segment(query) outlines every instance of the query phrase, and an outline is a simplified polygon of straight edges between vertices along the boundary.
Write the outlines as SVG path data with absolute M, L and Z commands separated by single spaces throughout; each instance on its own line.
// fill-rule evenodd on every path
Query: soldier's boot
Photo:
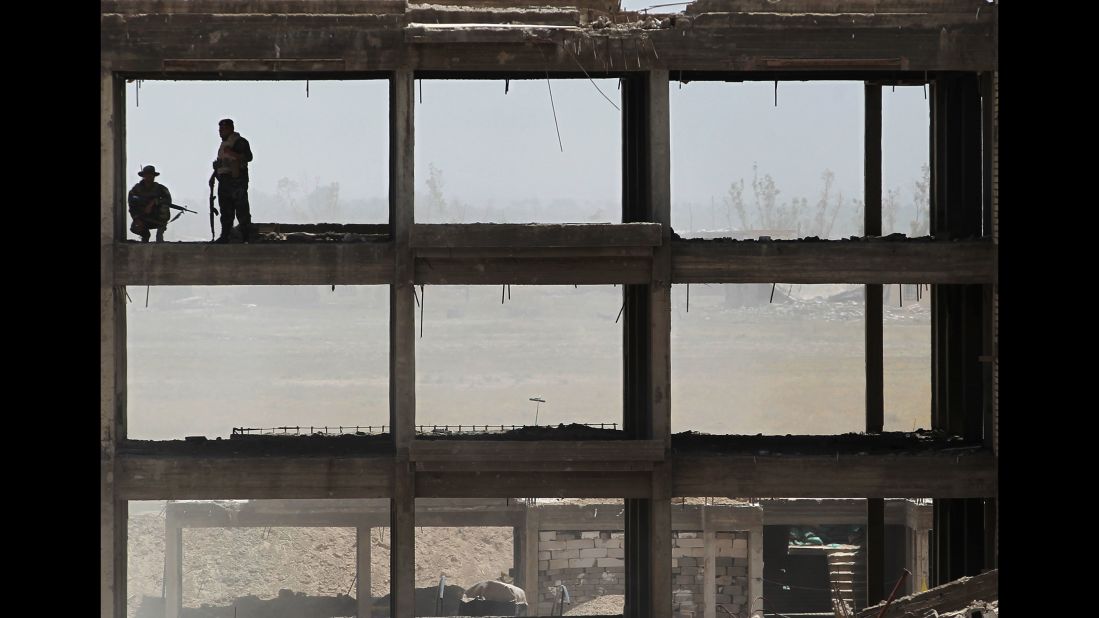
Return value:
M 227 226 L 223 224 L 221 227 L 221 232 L 219 237 L 213 242 L 218 243 L 229 243 L 231 235 L 231 226 Z
M 242 242 L 246 244 L 249 243 L 250 237 L 250 224 L 243 224 L 240 226 L 240 230 L 242 238 Z
M 164 241 L 164 232 L 165 232 L 164 228 L 158 228 L 156 232 L 156 243 L 160 243 Z
M 150 239 L 150 235 L 148 231 L 143 231 L 141 234 L 141 243 L 145 243 L 149 242 Z

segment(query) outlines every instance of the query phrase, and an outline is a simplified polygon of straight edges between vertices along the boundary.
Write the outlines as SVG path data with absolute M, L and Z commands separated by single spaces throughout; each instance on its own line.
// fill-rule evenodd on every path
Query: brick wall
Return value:
M 539 574 L 538 598 L 530 601 L 537 604 L 539 615 L 548 615 L 558 594 L 558 588 L 562 583 L 567 587 L 573 606 L 603 595 L 625 595 L 624 531 L 608 531 L 556 530 L 539 532 L 538 559 Z M 705 611 L 706 553 L 704 534 L 700 531 L 674 531 L 672 539 L 672 592 L 674 617 L 704 616 Z M 715 602 L 736 615 L 745 615 L 748 607 L 748 532 L 715 532 L 714 555 Z M 718 610 L 717 615 L 726 616 L 725 612 Z

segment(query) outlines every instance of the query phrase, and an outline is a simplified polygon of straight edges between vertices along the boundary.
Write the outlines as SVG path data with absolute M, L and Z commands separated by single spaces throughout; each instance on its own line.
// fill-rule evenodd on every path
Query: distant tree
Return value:
M 758 175 L 758 165 L 753 162 L 753 174 L 752 187 L 759 227 L 764 228 L 774 228 L 774 216 L 777 197 L 780 192 L 770 174 L 765 174 L 761 180 Z
M 915 214 L 914 218 L 910 223 L 910 237 L 917 237 L 929 235 L 930 224 L 929 217 L 929 201 L 930 173 L 928 164 L 921 165 L 921 179 L 914 182 L 913 196 L 915 208 Z
M 883 233 L 887 234 L 895 232 L 896 220 L 900 204 L 899 200 L 900 188 L 895 188 L 887 191 L 882 204 L 883 228 Z
M 426 185 L 428 189 L 428 195 L 425 204 L 425 220 L 444 220 L 446 209 L 446 200 L 443 194 L 444 181 L 442 171 L 435 167 L 433 163 L 429 163 L 429 173 L 426 181 Z
M 317 185 L 306 198 L 306 207 L 310 220 L 318 222 L 331 222 L 335 223 L 342 222 L 343 218 L 342 212 L 339 202 L 339 182 L 333 182 L 326 185 Z

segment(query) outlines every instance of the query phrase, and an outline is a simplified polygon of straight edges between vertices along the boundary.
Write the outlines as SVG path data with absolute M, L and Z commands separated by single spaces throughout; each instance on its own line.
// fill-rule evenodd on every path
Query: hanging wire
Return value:
M 552 93 L 552 89 L 549 77 L 548 70 L 546 72 L 546 79 L 547 87 L 551 104 L 551 111 L 552 111 L 559 144 L 559 149 L 563 154 L 563 144 L 556 115 L 554 102 Z
M 577 65 L 596 89 L 616 110 L 621 111 L 620 107 L 611 100 L 598 86 L 583 67 L 578 58 L 567 45 L 562 45 L 572 56 Z M 624 54 L 624 50 L 622 50 L 623 56 L 623 68 L 626 69 L 626 64 Z

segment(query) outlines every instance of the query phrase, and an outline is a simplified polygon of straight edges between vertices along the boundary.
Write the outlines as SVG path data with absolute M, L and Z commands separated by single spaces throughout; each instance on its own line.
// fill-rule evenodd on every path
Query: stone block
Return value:
M 624 560 L 617 558 L 597 558 L 597 567 L 624 567 Z
M 608 554 L 608 550 L 605 548 L 588 548 L 579 550 L 579 558 L 605 558 Z
M 552 541 L 556 540 L 557 531 L 539 531 L 539 541 Z
M 570 558 L 568 561 L 568 566 L 571 568 L 586 568 L 595 566 L 595 558 Z
M 550 569 L 563 569 L 569 567 L 569 559 L 550 559 L 548 567 Z
M 581 539 L 596 539 L 600 538 L 600 531 L 582 531 L 581 534 Z
M 544 551 L 562 550 L 566 548 L 566 541 L 557 540 L 555 541 L 544 541 L 539 543 L 539 550 Z
M 594 541 L 591 539 L 579 539 L 575 540 L 570 540 L 566 541 L 566 549 L 575 549 L 594 548 Z

